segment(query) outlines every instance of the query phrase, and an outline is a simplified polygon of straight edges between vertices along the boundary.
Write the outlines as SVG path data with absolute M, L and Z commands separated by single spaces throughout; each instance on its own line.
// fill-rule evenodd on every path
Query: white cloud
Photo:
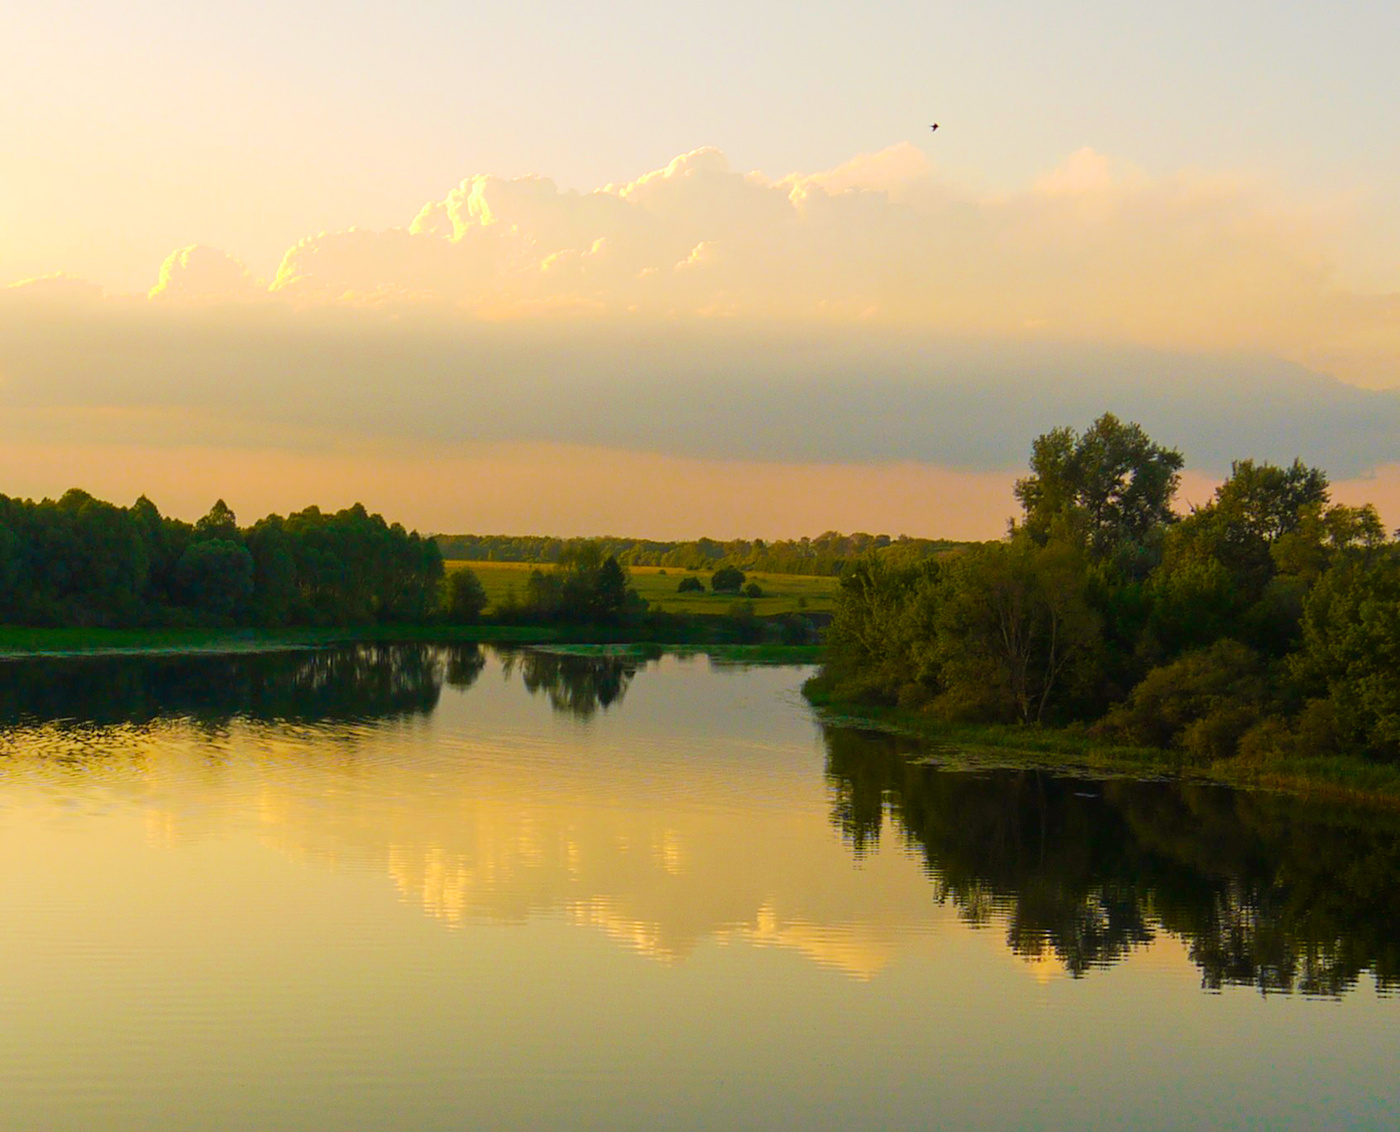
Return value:
M 1311 207 L 1291 206 L 1241 178 L 1188 172 L 1158 178 L 1085 148 L 1019 192 L 980 193 L 947 185 L 920 151 L 906 144 L 856 158 L 831 170 L 774 181 L 733 170 L 718 149 L 698 149 L 642 176 L 586 193 L 562 190 L 549 178 L 476 175 L 423 207 L 403 229 L 326 232 L 307 237 L 288 250 L 267 294 L 297 306 L 422 304 L 456 309 L 466 318 L 577 316 L 647 318 L 701 317 L 719 311 L 741 318 L 827 324 L 858 321 L 938 333 L 1042 336 L 1176 348 L 1264 350 L 1372 387 L 1400 383 L 1400 296 L 1355 294 L 1336 278 L 1329 249 L 1335 234 Z M 211 300 L 249 297 L 254 285 L 238 260 L 194 246 L 168 258 L 151 296 Z
M 172 252 L 162 264 L 157 281 L 148 294 L 150 299 L 161 301 L 247 301 L 266 296 L 266 285 L 252 277 L 242 262 L 216 249 L 200 245 L 191 245 Z
M 151 298 L 113 295 L 63 276 L 0 289 L 0 420 L 31 443 L 157 445 L 171 436 L 192 447 L 273 445 L 293 453 L 340 446 L 540 444 L 699 460 L 878 465 L 896 461 L 1001 474 L 1021 466 L 1031 437 L 1058 424 L 1083 425 L 1105 409 L 1136 420 L 1202 470 L 1219 473 L 1233 456 L 1309 460 L 1351 478 L 1393 459 L 1400 395 L 1353 387 L 1400 382 L 1400 297 L 1349 292 L 1329 268 L 1330 231 L 1307 208 L 1289 208 L 1241 179 L 1189 173 L 1157 178 L 1084 150 L 1023 191 L 986 195 L 947 185 L 917 150 L 904 145 L 813 175 L 774 180 L 735 171 L 717 150 L 697 150 L 633 181 L 578 194 L 542 178 L 472 177 L 422 209 L 405 228 L 317 233 L 292 246 L 269 287 L 251 279 L 237 259 L 205 247 L 184 248 L 167 259 Z

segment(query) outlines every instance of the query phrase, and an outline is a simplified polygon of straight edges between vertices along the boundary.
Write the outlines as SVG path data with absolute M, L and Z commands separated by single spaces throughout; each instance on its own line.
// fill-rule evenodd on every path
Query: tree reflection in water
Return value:
M 1052 955 L 1074 976 L 1117 962 L 1163 930 L 1184 939 L 1208 989 L 1241 983 L 1271 990 L 1341 996 L 1369 969 L 1383 990 L 1400 988 L 1400 815 L 1326 806 L 1282 795 L 1198 785 L 1120 780 L 1088 782 L 1031 770 L 949 772 L 916 760 L 929 752 L 915 740 L 839 727 L 823 727 L 835 823 L 858 857 L 877 845 L 887 819 L 923 858 L 938 900 L 951 902 L 972 923 L 1004 922 L 1008 947 L 1027 958 Z
M 643 661 L 634 655 L 590 655 L 524 649 L 501 651 L 504 676 L 508 679 L 518 670 L 524 685 L 531 694 L 543 693 L 554 710 L 587 719 L 621 701 Z
M 40 659 L 0 663 L 0 726 L 71 721 L 85 725 L 144 724 L 167 718 L 183 718 L 218 727 L 235 718 L 304 723 L 360 721 L 429 714 L 436 708 L 443 684 L 462 692 L 474 685 L 487 661 L 481 645 L 365 644 L 324 649 L 215 655 L 109 656 Z M 635 656 L 579 655 L 504 648 L 499 650 L 507 679 L 518 673 L 530 693 L 544 693 L 555 710 L 586 719 L 620 701 L 643 661 Z
M 429 714 L 437 705 L 443 680 L 460 690 L 472 686 L 486 660 L 475 644 L 446 646 L 365 644 L 328 649 L 207 656 L 103 657 L 37 660 L 5 664 L 0 682 L 0 725 L 72 721 L 84 724 L 147 723 L 164 718 L 186 718 L 217 727 L 234 718 L 305 723 L 357 721 Z

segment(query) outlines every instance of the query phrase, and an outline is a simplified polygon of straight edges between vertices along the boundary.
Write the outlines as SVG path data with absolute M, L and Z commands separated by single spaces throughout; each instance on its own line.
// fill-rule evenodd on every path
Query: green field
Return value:
M 643 599 L 667 613 L 694 614 L 725 614 L 736 600 L 748 600 L 732 594 L 712 594 L 708 589 L 710 572 L 694 574 L 708 586 L 704 593 L 677 593 L 679 581 L 690 572 L 681 569 L 642 566 L 630 568 L 631 583 Z M 762 588 L 764 597 L 753 600 L 754 613 L 760 617 L 792 612 L 830 613 L 833 609 L 838 578 L 829 576 L 753 573 L 746 576 Z M 488 597 L 488 615 L 512 590 L 523 599 L 529 574 L 540 565 L 531 563 L 464 561 L 452 560 L 446 563 L 448 571 L 469 566 L 480 579 Z

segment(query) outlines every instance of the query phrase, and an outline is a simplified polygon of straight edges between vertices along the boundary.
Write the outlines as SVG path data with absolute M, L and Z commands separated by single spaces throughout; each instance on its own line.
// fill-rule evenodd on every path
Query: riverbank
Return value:
M 353 643 L 473 642 L 528 643 L 558 639 L 549 629 L 533 626 L 472 625 L 468 626 L 380 626 L 337 628 L 137 628 L 129 629 L 0 627 L 0 659 L 89 655 L 161 654 L 223 654 L 327 647 Z
M 548 646 L 571 651 L 597 653 L 603 651 L 641 655 L 648 652 L 702 653 L 720 662 L 756 664 L 818 663 L 820 646 L 722 642 L 608 641 L 618 633 L 613 627 L 478 624 L 351 627 L 347 628 L 127 629 L 0 627 L 0 661 L 53 657 L 144 655 L 221 655 L 320 648 L 359 643 L 481 643 Z
M 1043 769 L 1095 777 L 1161 778 L 1214 783 L 1244 789 L 1264 789 L 1332 801 L 1400 808 L 1400 768 L 1349 756 L 1279 757 L 1263 761 L 1221 760 L 1206 764 L 1192 763 L 1178 751 L 1116 744 L 1091 736 L 1081 728 L 1051 728 L 1015 725 L 943 723 L 919 712 L 834 700 L 814 677 L 803 686 L 803 695 L 825 722 L 912 736 L 931 745 L 930 760 L 965 769 L 1017 767 Z
M 715 663 L 742 665 L 815 665 L 820 662 L 822 649 L 820 645 L 789 645 L 765 643 L 752 644 L 730 643 L 690 644 L 657 642 L 601 643 L 562 643 L 540 642 L 532 646 L 541 651 L 582 656 L 634 657 L 640 659 L 647 659 L 661 655 L 685 656 L 704 655 Z

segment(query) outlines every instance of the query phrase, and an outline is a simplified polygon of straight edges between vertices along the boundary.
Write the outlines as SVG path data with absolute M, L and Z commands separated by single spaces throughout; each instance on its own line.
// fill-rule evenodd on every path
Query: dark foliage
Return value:
M 715 571 L 711 578 L 711 590 L 717 593 L 738 593 L 743 586 L 747 576 L 740 570 L 731 566 L 725 566 Z
M 468 568 L 458 568 L 447 577 L 445 584 L 444 614 L 447 620 L 454 623 L 475 623 L 479 618 L 489 602 L 485 590 L 476 573 Z
M 547 571 L 536 569 L 530 573 L 523 602 L 507 603 L 498 611 L 503 620 L 558 621 L 599 625 L 637 619 L 645 612 L 645 603 L 630 586 L 628 575 L 615 556 L 603 557 L 598 544 L 585 542 L 571 549 L 554 569 Z
M 101 501 L 75 488 L 60 499 L 36 502 L 0 496 L 0 621 L 12 624 L 82 626 L 349 624 L 421 621 L 438 611 L 443 568 L 437 544 L 356 506 L 332 514 L 313 507 L 286 517 L 272 515 L 243 530 L 222 499 L 194 525 L 163 516 L 145 496 L 127 509 Z
M 1025 515 L 1004 541 L 967 548 L 941 561 L 899 566 L 868 556 L 843 575 L 820 683 L 834 697 L 918 708 L 950 721 L 1087 723 L 1105 737 L 1175 750 L 1187 762 L 1343 751 L 1392 762 L 1400 759 L 1400 545 L 1388 541 L 1374 508 L 1330 505 L 1325 474 L 1296 461 L 1288 468 L 1239 460 L 1209 503 L 1180 518 L 1170 510 L 1180 456 L 1151 442 L 1139 427 L 1105 415 L 1083 435 L 1058 429 L 1034 442 L 1031 475 L 1017 484 Z

